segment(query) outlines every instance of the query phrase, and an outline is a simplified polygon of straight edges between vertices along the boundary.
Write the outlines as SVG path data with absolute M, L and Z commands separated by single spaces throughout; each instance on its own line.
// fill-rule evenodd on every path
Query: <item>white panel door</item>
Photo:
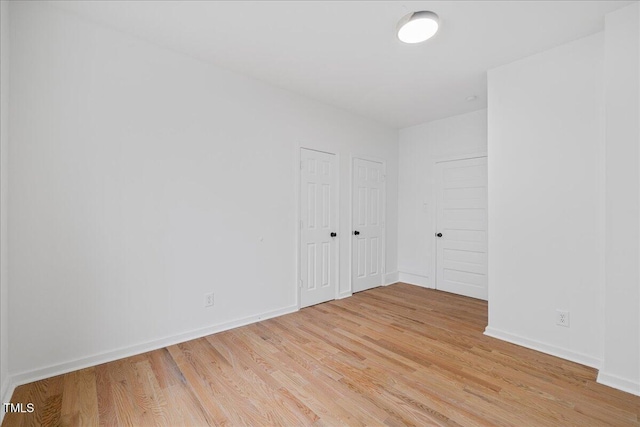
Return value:
M 301 225 L 300 262 L 300 294 L 301 308 L 335 299 L 337 286 L 337 263 L 336 259 L 337 231 L 337 172 L 335 155 L 301 148 L 301 187 L 300 210 Z
M 381 163 L 359 159 L 354 159 L 353 170 L 353 190 L 352 195 L 353 199 L 352 250 L 352 280 L 354 293 L 381 285 L 384 267 L 382 259 L 383 251 L 384 226 L 383 207 L 384 182 L 383 167 Z
M 488 295 L 487 288 L 487 157 L 476 158 L 436 163 L 436 202 L 437 206 L 436 243 L 436 289 L 486 300 Z

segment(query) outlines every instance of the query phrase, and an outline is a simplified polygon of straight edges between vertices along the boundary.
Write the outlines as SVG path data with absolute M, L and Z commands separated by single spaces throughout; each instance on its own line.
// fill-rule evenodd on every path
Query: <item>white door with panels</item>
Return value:
M 301 307 L 305 307 L 335 299 L 337 286 L 337 213 L 338 206 L 337 191 L 337 168 L 336 155 L 307 149 L 301 149 L 300 226 L 300 299 Z
M 353 188 L 352 195 L 353 199 L 352 216 L 352 274 L 353 292 L 363 291 L 381 285 L 384 271 L 383 256 L 384 232 L 384 207 L 383 203 L 384 191 L 384 176 L 382 163 L 355 158 L 353 165 Z
M 487 283 L 487 157 L 440 162 L 436 164 L 436 242 L 436 289 L 486 300 L 488 296 Z

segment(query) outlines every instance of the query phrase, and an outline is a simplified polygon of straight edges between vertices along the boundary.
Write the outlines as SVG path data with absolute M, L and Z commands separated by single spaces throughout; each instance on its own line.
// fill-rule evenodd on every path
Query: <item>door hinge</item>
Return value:
M 301 279 L 299 279 L 299 288 L 302 288 L 303 284 L 303 280 Z
M 303 224 L 303 220 L 300 220 L 300 229 L 302 230 L 304 228 Z
M 303 170 L 304 168 L 304 162 L 302 159 L 300 162 L 300 169 Z

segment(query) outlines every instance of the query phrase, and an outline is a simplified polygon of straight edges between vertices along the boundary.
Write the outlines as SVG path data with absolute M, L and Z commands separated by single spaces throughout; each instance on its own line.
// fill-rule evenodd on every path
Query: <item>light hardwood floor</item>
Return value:
M 397 284 L 356 294 L 350 298 L 322 304 L 291 314 L 174 346 L 17 387 L 12 402 L 34 402 L 36 410 L 33 414 L 6 414 L 3 426 L 51 425 L 149 425 L 192 426 L 217 425 L 287 426 L 310 425 L 408 425 L 597 426 L 602 425 L 639 426 L 640 398 L 597 384 L 593 369 L 484 336 L 487 319 L 486 302 L 403 284 Z

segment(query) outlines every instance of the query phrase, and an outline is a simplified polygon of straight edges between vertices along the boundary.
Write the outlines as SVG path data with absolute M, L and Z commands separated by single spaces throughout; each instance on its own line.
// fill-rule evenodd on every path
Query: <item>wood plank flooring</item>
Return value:
M 17 387 L 12 402 L 33 402 L 36 409 L 32 414 L 7 413 L 2 426 L 115 425 L 204 426 L 208 425 L 297 426 L 388 425 L 497 426 L 640 426 L 640 398 L 595 383 L 596 370 L 484 336 L 488 306 L 482 301 L 402 284 L 397 284 L 356 294 L 350 298 L 309 307 L 292 314 L 139 355 Z

